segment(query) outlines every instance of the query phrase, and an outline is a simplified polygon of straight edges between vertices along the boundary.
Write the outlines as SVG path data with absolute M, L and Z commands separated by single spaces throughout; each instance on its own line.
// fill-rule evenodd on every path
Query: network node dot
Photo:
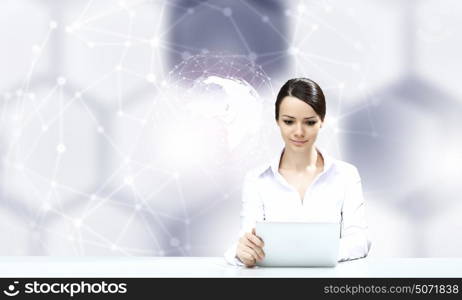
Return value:
M 327 120 L 332 124 L 336 124 L 338 120 L 335 118 L 332 117 Z
M 66 151 L 66 148 L 64 144 L 59 144 L 57 147 L 57 151 L 58 153 L 62 153 Z
M 37 54 L 41 53 L 41 49 L 42 50 L 40 46 L 38 45 L 33 45 L 32 50 L 33 52 Z
M 151 48 L 152 47 L 158 47 L 159 45 L 159 39 L 157 38 L 152 38 L 150 41 Z
M 252 52 L 249 54 L 249 58 L 251 61 L 255 61 L 257 58 L 258 57 L 256 53 Z
M 227 7 L 223 9 L 223 13 L 225 16 L 230 17 L 232 15 L 232 11 L 231 8 Z
M 178 247 L 180 245 L 180 241 L 176 238 L 171 238 L 170 243 L 171 246 L 174 247 Z
M 290 47 L 288 51 L 290 55 L 295 55 L 299 54 L 299 49 L 295 47 Z
M 186 60 L 190 58 L 191 56 L 192 55 L 188 52 L 186 51 L 181 54 L 183 55 L 181 55 L 183 60 Z
M 74 222 L 74 226 L 78 228 L 79 226 L 80 228 L 82 224 L 82 220 L 80 219 L 75 219 Z
M 50 29 L 56 29 L 58 25 L 56 21 L 51 21 L 49 24 Z
M 154 83 L 156 78 L 154 74 L 152 73 L 150 73 L 146 75 L 146 80 L 151 83 Z
M 67 84 L 66 83 L 66 79 L 63 77 L 59 77 L 57 80 L 57 84 L 62 86 L 63 85 Z
M 126 176 L 124 179 L 124 183 L 128 185 L 134 184 L 133 183 L 133 177 L 129 176 Z

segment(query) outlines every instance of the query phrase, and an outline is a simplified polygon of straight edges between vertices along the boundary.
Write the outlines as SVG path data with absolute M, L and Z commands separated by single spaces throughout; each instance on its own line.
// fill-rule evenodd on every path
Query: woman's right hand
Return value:
M 255 265 L 257 260 L 262 261 L 265 256 L 263 249 L 264 244 L 262 240 L 256 235 L 255 228 L 253 228 L 251 233 L 247 233 L 242 236 L 239 240 L 237 248 L 236 253 L 237 258 L 248 267 L 251 267 Z

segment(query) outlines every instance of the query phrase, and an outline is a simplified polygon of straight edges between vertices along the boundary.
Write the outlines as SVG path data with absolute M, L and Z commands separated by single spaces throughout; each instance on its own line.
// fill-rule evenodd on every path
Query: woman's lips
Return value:
M 302 145 L 306 143 L 307 141 L 308 140 L 303 141 L 299 141 L 293 140 L 290 139 L 290 141 L 297 145 Z

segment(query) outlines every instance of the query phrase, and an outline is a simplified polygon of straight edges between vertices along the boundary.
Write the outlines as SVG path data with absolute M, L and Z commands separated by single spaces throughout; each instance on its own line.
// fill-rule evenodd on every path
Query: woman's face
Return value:
M 315 142 L 319 131 L 323 123 L 320 118 L 311 106 L 297 98 L 290 96 L 286 96 L 280 103 L 278 124 L 283 139 L 287 148 L 291 148 L 295 151 L 305 151 L 311 148 Z

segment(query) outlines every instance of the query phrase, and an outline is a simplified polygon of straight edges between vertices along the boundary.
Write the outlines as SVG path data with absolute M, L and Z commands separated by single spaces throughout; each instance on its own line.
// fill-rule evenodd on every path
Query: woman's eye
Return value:
M 305 123 L 307 124 L 306 125 L 310 126 L 314 126 L 316 123 L 316 121 L 309 121 Z M 284 123 L 288 125 L 290 125 L 294 122 L 291 120 L 284 120 Z

